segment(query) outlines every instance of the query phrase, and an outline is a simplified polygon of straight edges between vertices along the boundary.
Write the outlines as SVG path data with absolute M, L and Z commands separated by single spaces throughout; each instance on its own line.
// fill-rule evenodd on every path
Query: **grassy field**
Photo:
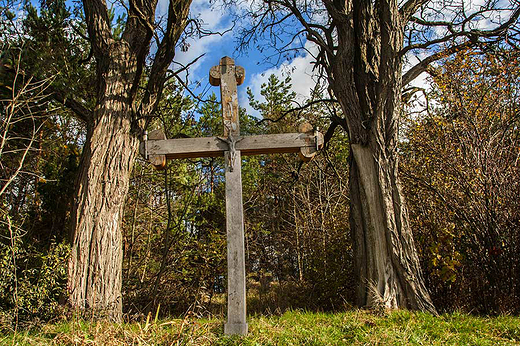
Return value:
M 180 319 L 121 324 L 115 324 L 77 320 L 64 323 L 46 325 L 37 330 L 15 332 L 0 337 L 0 345 L 89 345 L 100 346 L 123 345 L 520 345 L 520 317 L 503 316 L 497 317 L 478 317 L 457 313 L 444 315 L 437 317 L 427 314 L 404 311 L 397 311 L 381 316 L 362 310 L 354 310 L 335 314 L 302 312 L 298 311 L 287 312 L 281 316 L 256 316 L 249 319 L 249 335 L 245 337 L 229 337 L 223 335 L 223 319 Z

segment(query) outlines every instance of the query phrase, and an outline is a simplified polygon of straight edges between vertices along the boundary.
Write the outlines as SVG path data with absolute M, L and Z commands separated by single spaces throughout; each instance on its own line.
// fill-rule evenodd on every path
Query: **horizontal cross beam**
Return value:
M 291 133 L 247 136 L 236 142 L 236 150 L 240 150 L 241 155 L 253 155 L 279 153 L 285 153 L 306 152 L 305 156 L 311 157 L 317 149 L 323 147 L 323 136 L 319 131 L 315 134 L 307 132 L 308 133 Z M 202 137 L 200 138 L 160 139 L 150 139 L 142 144 L 140 150 L 142 155 L 146 157 L 163 155 L 168 159 L 213 157 L 223 157 L 225 151 L 229 150 L 228 144 L 217 137 Z

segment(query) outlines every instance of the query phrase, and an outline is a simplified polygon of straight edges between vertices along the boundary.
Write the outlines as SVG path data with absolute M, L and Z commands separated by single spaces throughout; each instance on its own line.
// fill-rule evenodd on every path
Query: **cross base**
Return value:
M 229 335 L 246 335 L 248 331 L 248 324 L 246 323 L 225 323 L 224 328 L 224 334 Z

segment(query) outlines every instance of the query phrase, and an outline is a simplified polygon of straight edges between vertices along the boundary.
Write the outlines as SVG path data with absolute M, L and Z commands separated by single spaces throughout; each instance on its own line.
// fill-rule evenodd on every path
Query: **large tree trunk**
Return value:
M 354 264 L 359 285 L 357 291 L 357 303 L 361 306 L 391 308 L 406 308 L 425 311 L 436 312 L 424 284 L 411 230 L 408 223 L 408 217 L 397 174 L 396 152 L 390 156 L 372 140 L 367 147 L 357 144 L 351 145 L 352 159 L 350 169 L 351 223 L 353 240 L 355 244 Z
M 108 317 L 119 321 L 122 315 L 121 282 L 122 276 L 122 237 L 121 224 L 125 198 L 128 190 L 130 175 L 137 149 L 139 133 L 146 128 L 161 98 L 167 70 L 175 55 L 175 46 L 185 28 L 191 0 L 169 1 L 166 27 L 156 26 L 155 19 L 156 0 L 129 1 L 127 20 L 121 36 L 115 39 L 109 13 L 104 0 L 83 0 L 89 39 L 97 70 L 96 105 L 93 111 L 85 110 L 80 102 L 73 103 L 85 113 L 80 117 L 87 122 L 87 140 L 84 147 L 80 172 L 77 182 L 73 229 L 74 233 L 69 270 L 69 299 L 73 307 L 82 312 L 91 311 L 95 317 Z M 153 62 L 147 74 L 146 84 L 143 75 L 147 58 L 155 28 L 162 37 L 153 56 Z
M 75 235 L 73 240 L 69 274 L 69 286 L 71 303 L 74 308 L 84 311 L 94 310 L 96 316 L 119 320 L 122 315 L 121 281 L 122 269 L 122 240 L 121 223 L 125 198 L 129 187 L 129 179 L 136 152 L 138 141 L 129 131 L 130 125 L 128 120 L 115 112 L 105 116 L 89 134 L 84 149 L 80 173 L 77 183 L 77 191 L 75 205 Z
M 353 19 L 347 18 L 338 27 L 339 49 L 331 67 L 332 77 L 328 79 L 347 119 L 343 125 L 350 138 L 350 159 L 351 229 L 354 245 L 354 262 L 358 285 L 357 298 L 358 305 L 385 308 L 410 308 L 436 313 L 428 292 L 425 287 L 402 193 L 398 180 L 397 125 L 401 107 L 402 59 L 400 55 L 403 39 L 403 28 L 396 2 L 390 1 L 376 9 L 370 2 L 354 2 Z
M 379 114 L 375 121 L 364 130 L 362 126 L 350 126 L 351 138 L 364 139 L 350 142 L 350 184 L 351 229 L 354 246 L 354 265 L 358 283 L 357 294 L 357 303 L 361 306 L 392 308 L 406 308 L 436 313 L 429 294 L 425 287 L 411 229 L 409 225 L 406 206 L 398 178 L 398 156 L 395 144 L 397 140 L 397 132 L 395 122 L 385 120 L 397 118 L 398 107 L 395 102 L 385 99 L 383 109 L 378 110 Z M 355 131 L 361 129 L 361 133 Z
M 120 71 L 125 68 L 124 54 L 115 50 L 102 82 L 104 92 L 99 97 L 93 120 L 88 129 L 86 142 L 84 146 L 79 176 L 76 183 L 76 193 L 74 221 L 74 233 L 69 270 L 69 298 L 73 308 L 83 313 L 90 312 L 97 317 L 120 320 L 122 316 L 121 282 L 122 276 L 122 238 L 121 223 L 126 195 L 128 190 L 131 171 L 139 142 L 132 128 L 132 114 L 128 100 L 131 85 Z M 132 68 L 128 64 L 127 72 Z

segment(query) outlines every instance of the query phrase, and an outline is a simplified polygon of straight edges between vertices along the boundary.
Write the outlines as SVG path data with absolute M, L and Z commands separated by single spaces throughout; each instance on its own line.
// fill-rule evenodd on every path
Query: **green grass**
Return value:
M 178 319 L 139 323 L 117 324 L 102 322 L 89 322 L 78 320 L 46 325 L 37 330 L 21 331 L 0 337 L 0 345 L 90 345 L 99 346 L 126 345 L 365 345 L 520 345 L 520 317 L 505 316 L 495 317 L 477 317 L 459 313 L 447 314 L 436 317 L 428 314 L 405 311 L 394 311 L 382 317 L 361 309 L 333 314 L 292 311 L 279 316 L 256 316 L 249 319 L 249 335 L 245 337 L 229 337 L 223 335 L 223 319 Z

